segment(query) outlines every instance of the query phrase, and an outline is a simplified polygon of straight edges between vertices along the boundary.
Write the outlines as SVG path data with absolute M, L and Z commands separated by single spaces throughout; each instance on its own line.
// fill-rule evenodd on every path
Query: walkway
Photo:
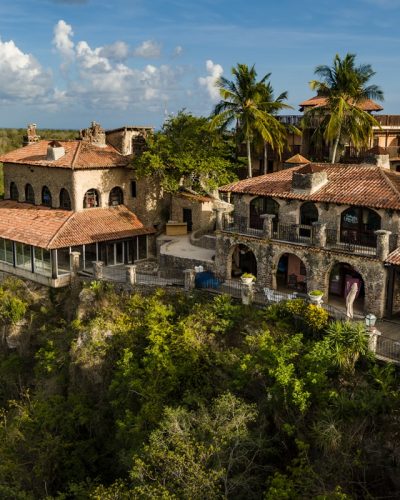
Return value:
M 157 244 L 160 245 L 160 255 L 165 255 L 177 258 L 195 260 L 200 263 L 203 262 L 207 265 L 213 265 L 214 261 L 215 251 L 192 245 L 190 241 L 190 235 L 176 236 L 170 236 L 162 235 L 157 238 Z

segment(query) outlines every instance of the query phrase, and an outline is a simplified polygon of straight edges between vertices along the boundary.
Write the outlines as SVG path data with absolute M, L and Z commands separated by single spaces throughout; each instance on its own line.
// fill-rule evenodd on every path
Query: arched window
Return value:
M 52 198 L 51 193 L 48 187 L 47 186 L 43 186 L 42 191 L 42 205 L 50 207 L 52 206 Z
M 18 201 L 19 199 L 19 194 L 17 186 L 14 182 L 11 182 L 10 185 L 10 199 Z
M 25 201 L 28 203 L 35 204 L 35 197 L 33 188 L 31 184 L 26 184 L 25 189 Z
M 109 197 L 109 206 L 114 206 L 118 205 L 123 204 L 123 192 L 121 188 L 119 187 L 114 187 L 111 191 Z
M 341 229 L 340 234 L 342 242 L 374 247 L 376 244 L 376 238 L 375 231 L 381 229 L 381 218 L 378 213 L 371 209 L 360 207 L 351 207 L 344 211 L 341 216 Z
M 250 225 L 249 227 L 257 229 L 262 229 L 263 225 L 263 220 L 260 215 L 267 214 L 271 214 L 275 215 L 273 222 L 273 230 L 276 231 L 279 220 L 279 205 L 276 201 L 271 198 L 265 197 L 257 197 L 250 202 Z
M 99 205 L 99 195 L 96 189 L 90 189 L 85 193 L 83 203 L 83 208 L 91 208 L 98 207 Z
M 71 202 L 70 197 L 68 191 L 64 188 L 63 187 L 60 191 L 59 200 L 60 198 L 60 208 L 67 210 L 71 210 Z
M 306 202 L 301 206 L 300 211 L 300 224 L 303 225 L 312 225 L 313 222 L 317 222 L 318 220 L 318 211 L 314 203 L 310 202 Z

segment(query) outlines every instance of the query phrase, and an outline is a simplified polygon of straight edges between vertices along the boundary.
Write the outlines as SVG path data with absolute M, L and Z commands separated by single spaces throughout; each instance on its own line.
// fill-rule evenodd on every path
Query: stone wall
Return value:
M 173 194 L 171 202 L 171 210 L 170 219 L 177 222 L 183 222 L 183 208 L 190 209 L 192 212 L 192 220 L 193 222 L 192 231 L 196 231 L 200 229 L 204 229 L 213 228 L 215 217 L 213 210 L 213 202 L 204 202 L 193 200 L 184 196 L 174 195 Z
M 161 254 L 159 257 L 160 270 L 164 268 L 165 269 L 175 269 L 179 270 L 192 269 L 196 266 L 202 265 L 204 268 L 204 270 L 215 271 L 215 263 L 211 261 L 198 260 L 181 257 L 171 256 L 172 255 Z
M 72 170 L 60 168 L 22 165 L 18 164 L 4 164 L 4 195 L 5 199 L 10 199 L 10 183 L 13 182 L 17 185 L 19 193 L 19 201 L 25 202 L 25 187 L 28 183 L 32 185 L 35 196 L 35 204 L 40 205 L 41 203 L 42 190 L 43 186 L 47 186 L 50 190 L 52 197 L 52 206 L 59 209 L 59 196 L 61 188 L 65 188 L 68 192 L 70 196 L 73 210 L 75 207 L 73 197 L 73 189 Z
M 232 255 L 235 248 L 238 244 L 244 244 L 253 252 L 257 262 L 257 282 L 260 286 L 277 287 L 276 278 L 279 260 L 284 253 L 290 253 L 301 259 L 305 266 L 307 274 L 307 289 L 321 289 L 327 298 L 329 294 L 329 281 L 332 268 L 336 263 L 346 263 L 353 267 L 355 271 L 359 273 L 363 279 L 365 287 L 365 313 L 371 312 L 379 317 L 383 316 L 385 307 L 387 271 L 382 262 L 374 258 L 362 257 L 322 248 L 309 247 L 304 245 L 273 241 L 240 235 L 234 235 L 222 232 L 217 232 L 217 239 L 215 265 L 217 275 L 223 279 L 231 278 L 232 260 Z
M 315 203 L 319 217 L 319 222 L 326 223 L 328 228 L 340 230 L 340 218 L 342 213 L 350 207 L 350 205 L 344 205 L 321 203 Z M 271 198 L 280 205 L 279 216 L 280 223 L 288 224 L 300 224 L 300 207 L 306 202 L 299 200 L 289 200 L 277 198 Z M 381 228 L 396 233 L 400 233 L 400 211 L 390 211 L 383 209 L 374 209 L 381 217 Z M 258 196 L 243 194 L 245 195 L 236 195 L 231 198 L 234 205 L 234 214 L 249 218 L 250 212 L 250 202 Z

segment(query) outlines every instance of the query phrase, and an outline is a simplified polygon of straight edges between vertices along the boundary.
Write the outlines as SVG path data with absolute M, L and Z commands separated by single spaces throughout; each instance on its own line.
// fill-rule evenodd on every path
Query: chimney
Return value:
M 47 158 L 46 156 L 47 161 L 55 161 L 64 156 L 65 154 L 65 150 L 61 143 L 57 141 L 53 141 L 49 143 L 47 150 Z
M 328 177 L 325 168 L 319 165 L 310 163 L 302 167 L 298 170 L 293 172 L 292 181 L 292 192 L 299 194 L 312 194 L 322 188 L 328 181 Z
M 86 129 L 80 130 L 80 139 L 85 142 L 92 144 L 99 147 L 106 147 L 106 135 L 104 129 L 100 125 L 93 121 L 90 127 Z
M 36 131 L 36 124 L 31 123 L 33 124 L 28 124 L 27 129 L 27 133 L 23 138 L 23 143 L 26 147 L 26 145 L 30 145 L 38 142 L 40 138 L 37 134 Z

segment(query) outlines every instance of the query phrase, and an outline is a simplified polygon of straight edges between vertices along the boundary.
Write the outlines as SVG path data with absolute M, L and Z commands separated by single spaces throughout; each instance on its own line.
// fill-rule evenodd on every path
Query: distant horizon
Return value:
M 376 73 L 372 81 L 384 89 L 383 114 L 400 114 L 400 70 L 398 51 L 400 37 L 397 33 L 400 19 L 400 0 L 355 0 L 351 3 L 339 0 L 333 5 L 326 0 L 297 2 L 289 0 L 268 4 L 259 0 L 243 3 L 236 0 L 200 0 L 196 3 L 154 0 L 151 5 L 141 0 L 117 0 L 111 4 L 103 0 L 17 0 L 0 5 L 0 125 L 4 128 L 23 128 L 29 123 L 37 123 L 39 128 L 60 129 L 82 129 L 95 120 L 108 130 L 125 124 L 150 126 L 159 129 L 166 117 L 184 108 L 196 115 L 208 116 L 219 97 L 214 83 L 220 75 L 230 78 L 230 69 L 239 62 L 255 66 L 260 79 L 265 73 L 271 73 L 271 83 L 277 95 L 288 90 L 288 103 L 294 108 L 282 114 L 299 114 L 298 103 L 314 95 L 307 84 L 314 78 L 315 66 L 322 64 L 330 65 L 335 54 L 356 53 L 356 64 L 370 64 Z

